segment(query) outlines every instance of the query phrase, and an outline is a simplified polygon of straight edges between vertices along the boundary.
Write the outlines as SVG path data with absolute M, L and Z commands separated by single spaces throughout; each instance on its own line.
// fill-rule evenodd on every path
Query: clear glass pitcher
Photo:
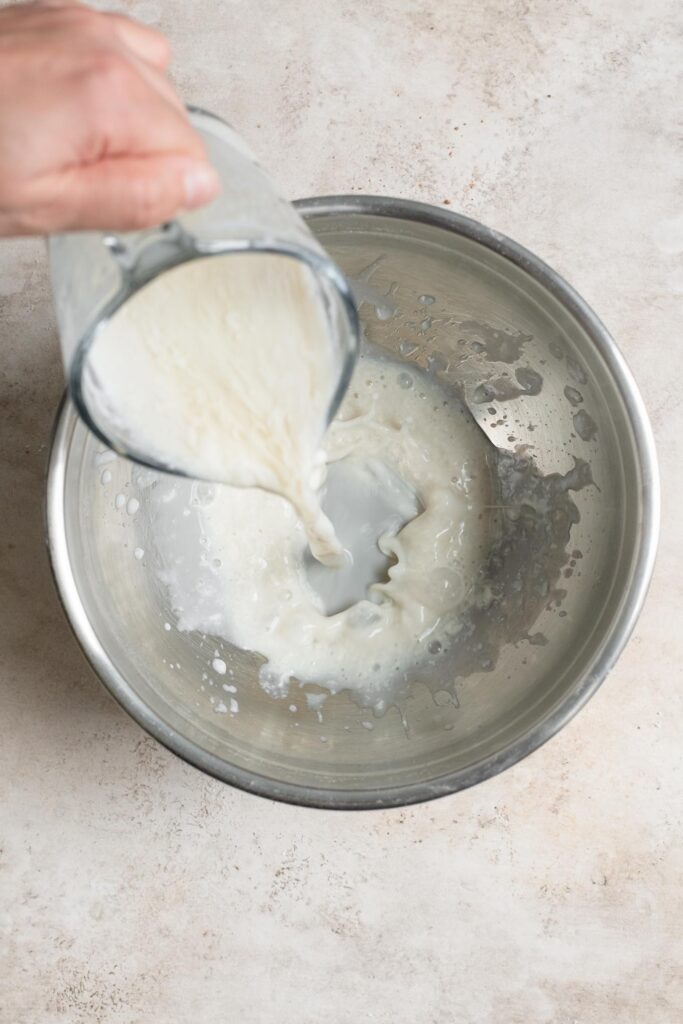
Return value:
M 190 107 L 190 119 L 203 138 L 209 159 L 221 178 L 221 194 L 206 207 L 192 211 L 156 228 L 117 234 L 86 232 L 51 236 L 49 248 L 51 278 L 69 394 L 81 418 L 103 442 L 121 454 L 158 469 L 178 469 L 163 465 L 121 436 L 116 424 L 96 400 L 98 389 L 88 357 L 100 329 L 133 294 L 163 272 L 196 258 L 246 252 L 276 254 L 302 261 L 314 272 L 321 289 L 331 337 L 338 348 L 340 373 L 328 416 L 331 421 L 347 388 L 358 352 L 359 328 L 357 310 L 347 280 L 318 243 L 292 205 L 283 199 L 239 135 L 219 117 Z

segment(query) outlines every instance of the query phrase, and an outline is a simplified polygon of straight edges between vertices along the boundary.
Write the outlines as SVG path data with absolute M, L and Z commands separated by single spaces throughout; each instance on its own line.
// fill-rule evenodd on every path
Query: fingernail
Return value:
M 215 169 L 208 164 L 204 165 L 199 164 L 185 171 L 184 177 L 185 207 L 190 209 L 200 206 L 208 202 L 218 194 L 220 187 L 219 179 Z

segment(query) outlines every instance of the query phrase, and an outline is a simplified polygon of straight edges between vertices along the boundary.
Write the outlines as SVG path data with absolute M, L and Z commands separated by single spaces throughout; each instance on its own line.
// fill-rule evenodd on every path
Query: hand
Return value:
M 119 15 L 99 13 L 79 4 L 52 0 L 0 9 L 0 235 L 38 234 L 81 229 L 126 230 L 159 224 L 179 211 L 207 203 L 218 192 L 218 176 L 208 163 L 202 143 L 164 72 L 170 56 L 167 42 L 158 32 Z

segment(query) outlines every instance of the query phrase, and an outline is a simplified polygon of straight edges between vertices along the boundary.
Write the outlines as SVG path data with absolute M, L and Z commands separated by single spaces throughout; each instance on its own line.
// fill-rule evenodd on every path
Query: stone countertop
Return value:
M 353 815 L 284 807 L 230 789 L 187 766 L 147 737 L 109 698 L 83 660 L 54 595 L 43 539 L 42 505 L 47 444 L 63 381 L 41 241 L 0 242 L 0 514 L 2 522 L 0 584 L 0 1021 L 4 1024 L 133 1024 L 242 1021 L 287 1024 L 547 1024 L 673 1024 L 683 1012 L 682 854 L 683 756 L 681 476 L 683 246 L 680 113 L 683 20 L 676 0 L 508 0 L 373 1 L 269 0 L 132 0 L 124 9 L 168 32 L 174 47 L 174 78 L 186 99 L 222 114 L 239 127 L 291 197 L 344 192 L 385 193 L 447 205 L 512 235 L 563 273 L 605 319 L 629 361 L 653 419 L 663 478 L 663 528 L 657 571 L 644 612 L 625 654 L 596 696 L 562 733 L 518 766 L 468 792 L 409 809 Z

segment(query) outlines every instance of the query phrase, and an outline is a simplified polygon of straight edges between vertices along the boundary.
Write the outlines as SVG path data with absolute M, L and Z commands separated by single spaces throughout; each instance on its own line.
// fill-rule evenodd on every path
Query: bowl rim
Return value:
M 371 195 L 336 195 L 297 200 L 294 205 L 306 220 L 342 214 L 366 215 L 428 224 L 471 239 L 514 263 L 550 292 L 579 323 L 600 352 L 622 396 L 633 431 L 635 450 L 642 477 L 642 513 L 639 542 L 629 588 L 600 648 L 562 704 L 497 753 L 435 779 L 393 787 L 364 790 L 334 790 L 282 782 L 241 769 L 202 749 L 165 722 L 133 691 L 104 650 L 88 618 L 70 563 L 66 535 L 65 506 L 65 475 L 70 442 L 78 416 L 65 394 L 57 411 L 49 458 L 45 505 L 46 539 L 53 576 L 66 617 L 89 663 L 116 701 L 151 735 L 180 758 L 221 781 L 273 800 L 316 808 L 342 810 L 381 809 L 414 804 L 463 790 L 498 774 L 535 751 L 565 726 L 594 694 L 618 659 L 632 632 L 643 605 L 654 568 L 659 529 L 660 505 L 659 476 L 654 439 L 644 402 L 624 358 L 606 327 L 579 294 L 550 266 L 512 239 L 457 212 L 411 200 Z

